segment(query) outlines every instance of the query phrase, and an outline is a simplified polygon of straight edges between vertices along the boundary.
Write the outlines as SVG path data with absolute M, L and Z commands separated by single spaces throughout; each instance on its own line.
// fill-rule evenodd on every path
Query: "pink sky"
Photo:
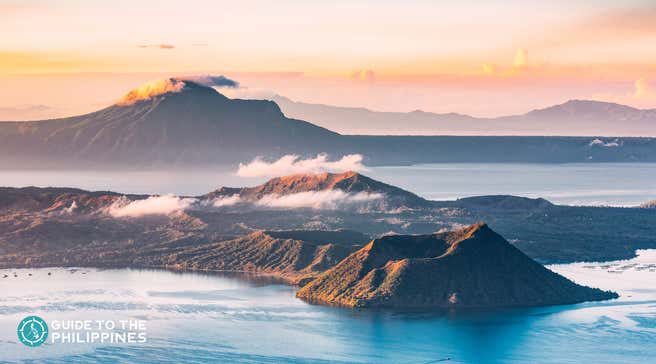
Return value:
M 224 74 L 239 81 L 243 87 L 231 92 L 231 96 L 283 95 L 296 100 L 347 106 L 362 106 L 377 110 L 455 112 L 484 116 L 519 113 L 576 98 L 612 101 L 643 108 L 656 107 L 656 6 L 650 1 L 539 2 L 519 1 L 457 2 L 417 1 L 239 1 L 134 2 L 122 1 L 31 1 L 0 1 L 0 109 L 22 108 L 37 104 L 51 107 L 51 115 L 70 114 L 93 110 L 113 102 L 145 80 L 184 74 Z

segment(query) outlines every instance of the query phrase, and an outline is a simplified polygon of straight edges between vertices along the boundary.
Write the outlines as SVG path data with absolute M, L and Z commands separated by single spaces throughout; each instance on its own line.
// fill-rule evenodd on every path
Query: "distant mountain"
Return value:
M 615 137 L 626 136 L 656 136 L 656 109 L 643 110 L 613 103 L 585 100 L 571 100 L 562 104 L 532 111 L 525 114 L 492 118 L 480 118 L 454 113 L 434 113 L 417 110 L 412 112 L 381 112 L 365 109 L 296 102 L 282 96 L 275 96 L 271 99 L 276 102 L 287 116 L 312 121 L 316 124 L 344 134 L 393 135 L 498 135 L 609 136 Z
M 552 203 L 545 199 L 541 198 L 530 198 L 507 195 L 488 195 L 486 196 L 478 196 L 463 198 L 461 198 L 453 203 L 459 206 L 475 210 L 484 209 L 501 209 L 507 212 L 512 211 L 530 211 L 541 210 L 554 206 Z
M 589 162 L 656 162 L 656 138 L 550 137 L 450 136 L 391 136 L 341 135 L 308 122 L 286 117 L 274 101 L 228 99 L 212 88 L 190 81 L 171 78 L 150 83 L 133 90 L 115 104 L 93 113 L 67 118 L 25 122 L 0 122 L 0 168 L 40 169 L 49 168 L 87 169 L 92 168 L 189 168 L 230 166 L 259 157 L 274 159 L 286 154 L 314 156 L 318 153 L 327 153 L 334 157 L 355 153 L 362 154 L 369 165 L 389 165 L 450 162 L 519 162 L 532 163 Z M 415 133 L 435 134 L 430 130 L 440 130 L 438 134 L 454 134 L 431 121 L 433 116 L 422 112 L 413 112 L 409 118 L 399 113 L 392 124 Z M 539 122 L 510 119 L 510 129 L 522 125 L 528 127 L 544 122 L 538 130 L 557 130 L 560 122 L 541 115 L 570 115 L 568 106 L 562 111 L 543 111 L 526 114 Z M 370 118 L 338 116 L 337 120 L 354 126 L 360 125 L 379 126 L 383 131 L 390 126 L 378 114 L 359 110 L 358 114 L 374 115 Z M 502 125 L 493 120 L 488 120 L 473 128 L 472 134 L 483 134 L 490 130 L 504 131 Z M 647 134 L 653 125 L 647 110 L 644 116 L 621 125 L 643 125 L 638 129 Z M 459 125 L 474 125 L 470 117 L 452 114 L 440 115 L 449 123 L 456 119 Z M 565 135 L 575 133 L 574 121 L 568 119 Z M 319 121 L 331 112 L 325 111 L 314 116 Z M 581 129 L 597 135 L 600 128 Z M 592 115 L 585 106 L 585 115 Z M 598 127 L 602 121 L 594 121 Z
M 22 188 L 0 187 L 0 212 L 6 214 L 37 211 L 51 212 L 61 210 L 70 207 L 75 201 L 76 213 L 92 213 L 110 205 L 119 199 L 123 195 L 118 193 L 101 191 L 94 192 L 73 188 L 58 188 L 52 187 L 48 188 L 26 187 Z M 144 198 L 147 196 L 139 195 L 127 195 L 131 198 Z
M 11 120 L 16 121 L 35 120 L 48 117 L 54 115 L 61 115 L 62 111 L 45 105 L 24 105 L 26 106 L 14 107 L 0 107 L 0 120 Z
M 271 99 L 278 104 L 285 115 L 311 120 L 315 123 L 344 134 L 377 135 L 452 135 L 465 125 L 470 125 L 481 120 L 471 116 L 453 113 L 438 114 L 418 110 L 411 112 L 382 112 L 356 107 L 343 107 L 321 104 L 316 104 L 293 101 L 283 96 L 277 95 Z
M 222 95 L 212 88 L 189 81 L 170 79 L 168 83 L 180 86 L 166 88 L 159 93 L 153 91 L 144 97 L 131 96 L 155 86 L 148 84 L 132 91 L 116 104 L 92 113 L 74 117 L 41 121 L 0 123 L 0 151 L 4 156 L 11 155 L 14 162 L 21 166 L 21 160 L 28 160 L 33 163 L 43 160 L 46 166 L 49 159 L 58 159 L 72 164 L 88 162 L 124 165 L 129 164 L 156 164 L 176 165 L 188 163 L 197 164 L 217 164 L 249 159 L 256 155 L 264 155 L 278 151 L 306 153 L 307 149 L 299 140 L 316 145 L 320 148 L 336 138 L 337 134 L 303 121 L 286 118 L 274 102 L 261 100 L 233 100 Z M 125 102 L 125 98 L 132 98 L 130 102 Z
M 581 286 L 551 271 L 529 258 L 484 224 L 480 223 L 458 231 L 430 235 L 408 236 L 388 236 L 374 240 L 300 289 L 296 296 L 310 302 L 352 307 L 426 308 L 450 308 L 553 305 L 612 299 L 618 297 L 617 293 Z

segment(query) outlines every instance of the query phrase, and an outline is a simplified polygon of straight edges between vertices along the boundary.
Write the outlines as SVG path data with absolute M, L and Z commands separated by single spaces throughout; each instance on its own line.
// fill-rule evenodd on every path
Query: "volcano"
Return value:
M 130 92 L 113 105 L 93 113 L 74 117 L 41 121 L 0 123 L 1 150 L 14 155 L 14 161 L 58 158 L 71 163 L 99 162 L 111 165 L 145 165 L 218 164 L 245 159 L 282 150 L 293 153 L 306 153 L 298 139 L 320 146 L 336 138 L 338 134 L 303 121 L 286 118 L 273 101 L 229 99 L 214 89 L 195 82 L 173 78 L 145 84 Z M 19 149 L 20 153 L 11 152 Z
M 461 230 L 429 235 L 405 236 L 386 236 L 372 241 L 299 290 L 297 296 L 310 302 L 351 307 L 426 308 L 461 308 L 553 305 L 612 299 L 619 297 L 614 293 L 578 285 L 544 267 L 528 257 L 483 223 L 479 223 Z

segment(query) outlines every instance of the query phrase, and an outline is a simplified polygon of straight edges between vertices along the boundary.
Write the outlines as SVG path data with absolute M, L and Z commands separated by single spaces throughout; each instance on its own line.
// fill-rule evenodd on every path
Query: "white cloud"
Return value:
M 215 207 L 218 207 L 231 206 L 241 202 L 241 198 L 238 194 L 234 194 L 230 196 L 225 196 L 219 197 L 213 200 L 211 204 Z
M 166 215 L 184 210 L 190 207 L 197 200 L 192 198 L 182 198 L 172 195 L 164 195 L 162 196 L 152 196 L 145 199 L 132 201 L 127 202 L 125 199 L 118 201 L 108 208 L 108 213 L 114 217 L 140 217 L 148 215 Z
M 211 201 L 204 203 L 205 206 L 210 205 L 218 208 L 239 205 L 243 207 L 247 206 L 258 209 L 286 209 L 305 208 L 331 210 L 355 206 L 368 202 L 380 200 L 384 198 L 384 194 L 363 192 L 354 193 L 350 193 L 339 190 L 324 190 L 322 191 L 308 191 L 285 195 L 273 194 L 268 194 L 263 196 L 259 199 L 251 199 L 247 200 L 242 198 L 237 194 L 219 197 Z
M 66 214 L 72 214 L 78 207 L 78 206 L 76 201 L 73 201 L 69 207 L 63 209 L 62 212 Z
M 297 155 L 286 155 L 273 162 L 268 162 L 259 157 L 247 164 L 240 164 L 236 175 L 242 177 L 275 177 L 284 175 L 329 172 L 335 172 L 358 171 L 366 170 L 366 167 L 362 164 L 363 156 L 359 154 L 352 154 L 343 156 L 340 160 L 329 162 L 326 154 L 319 154 L 314 158 L 302 159 Z
M 385 195 L 378 193 L 369 193 L 365 192 L 349 193 L 339 190 L 325 190 L 323 191 L 313 191 L 303 192 L 287 195 L 278 195 L 272 194 L 264 196 L 255 203 L 257 206 L 271 208 L 301 208 L 324 209 L 338 209 L 338 208 L 382 199 Z
M 611 147 L 619 147 L 620 145 L 618 141 L 619 140 L 615 140 L 610 142 L 604 142 L 603 140 L 596 138 L 589 143 L 589 146 L 598 146 L 610 148 Z

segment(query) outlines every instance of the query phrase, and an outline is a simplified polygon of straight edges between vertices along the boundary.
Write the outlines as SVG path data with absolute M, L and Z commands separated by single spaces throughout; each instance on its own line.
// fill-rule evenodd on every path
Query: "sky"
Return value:
M 142 82 L 162 77 L 199 74 L 224 75 L 236 80 L 243 86 L 229 92 L 232 97 L 264 97 L 276 93 L 298 101 L 348 106 L 360 106 L 383 111 L 408 111 L 459 112 L 483 117 L 520 113 L 574 99 L 592 99 L 622 103 L 641 108 L 656 108 L 656 4 L 653 0 L 603 1 L 470 1 L 375 0 L 327 1 L 280 0 L 276 1 L 94 1 L 0 0 L 0 117 L 3 110 L 25 110 L 56 115 L 91 111 L 111 103 Z

